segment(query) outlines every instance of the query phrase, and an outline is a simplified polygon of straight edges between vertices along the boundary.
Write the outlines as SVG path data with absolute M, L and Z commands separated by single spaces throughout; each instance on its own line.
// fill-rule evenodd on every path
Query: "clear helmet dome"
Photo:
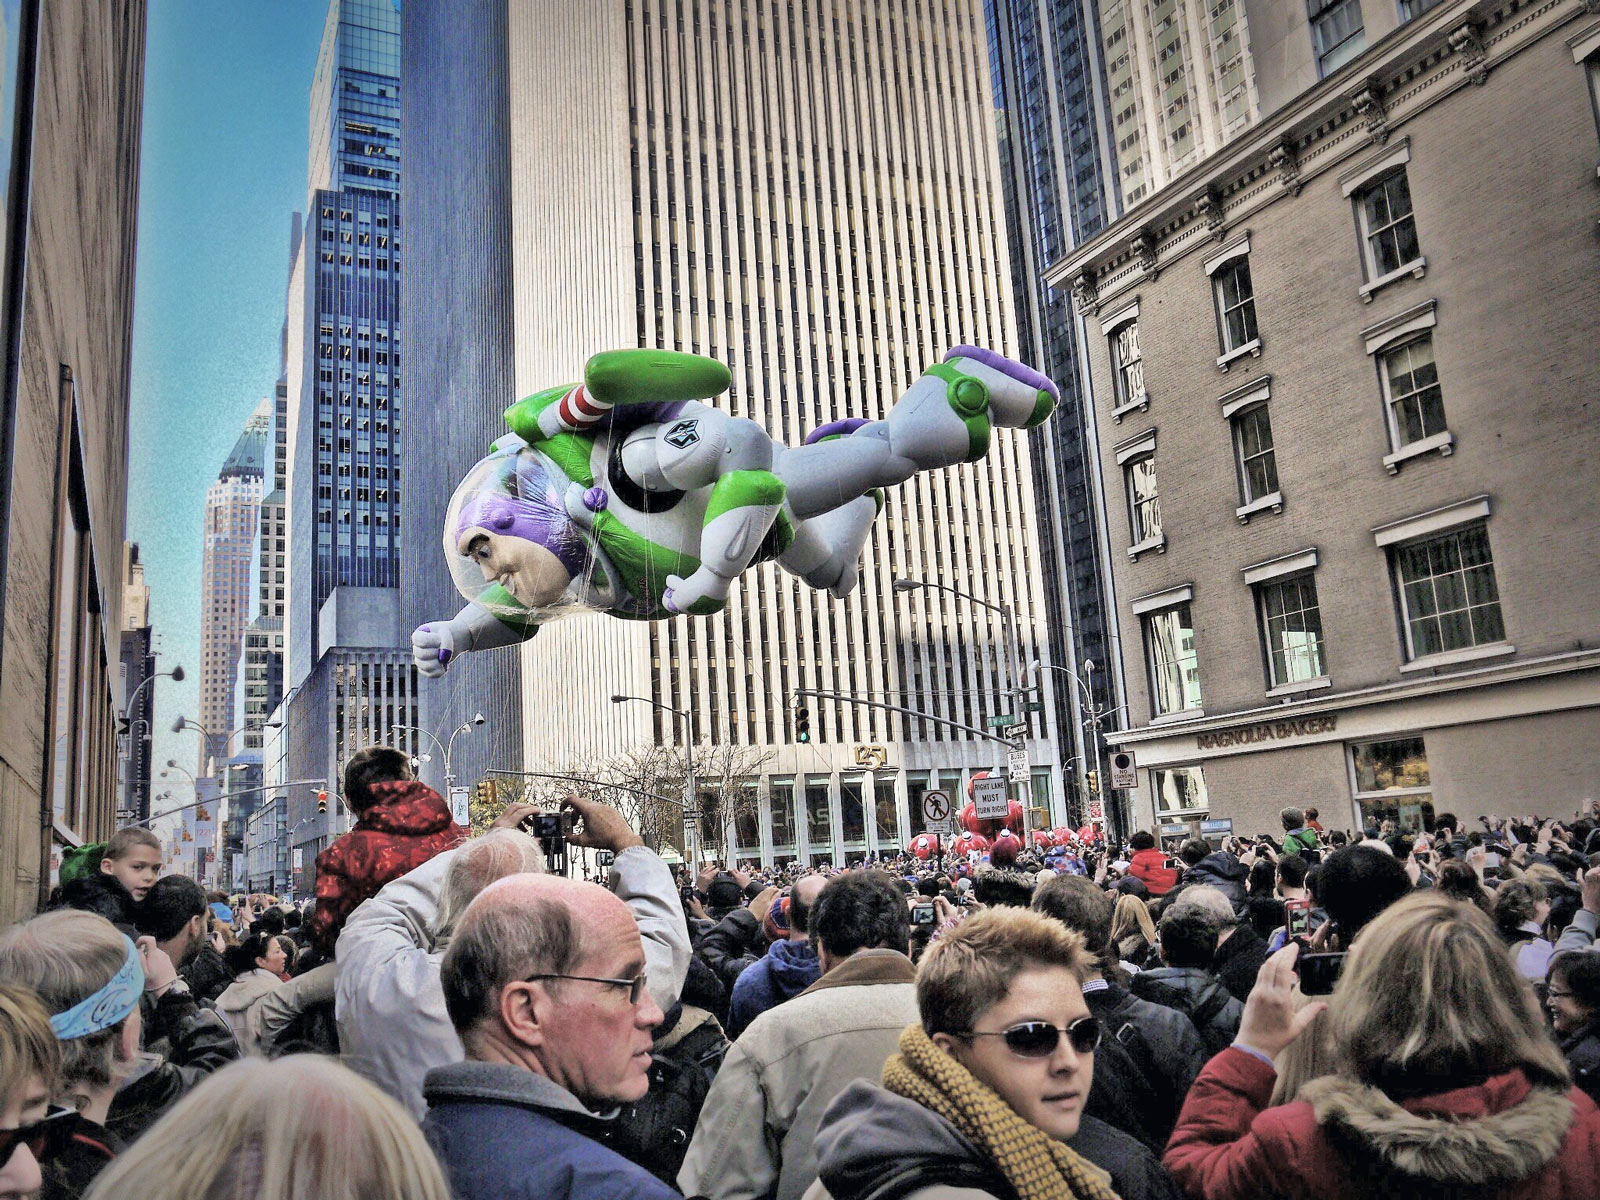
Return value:
M 516 442 L 491 453 L 474 465 L 455 490 L 447 509 L 442 543 L 455 586 L 463 599 L 482 605 L 497 616 L 523 621 L 547 619 L 586 608 L 570 598 L 566 584 L 586 574 L 595 556 L 587 533 L 568 516 L 563 499 L 572 481 L 546 454 Z

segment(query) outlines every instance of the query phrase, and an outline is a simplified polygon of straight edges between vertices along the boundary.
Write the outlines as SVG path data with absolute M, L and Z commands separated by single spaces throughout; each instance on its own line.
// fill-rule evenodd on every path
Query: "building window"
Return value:
M 1144 614 L 1143 619 L 1153 712 L 1157 717 L 1200 708 L 1201 699 L 1194 631 L 1190 604 L 1185 602 L 1169 608 Z
M 1115 411 L 1119 413 L 1135 406 L 1147 406 L 1148 400 L 1145 385 L 1137 318 L 1131 316 L 1107 330 L 1113 376 Z
M 1432 330 L 1436 327 L 1435 302 L 1431 299 L 1362 330 L 1367 352 L 1373 355 L 1379 375 L 1391 452 L 1382 459 L 1387 470 L 1394 475 L 1404 461 L 1435 451 L 1444 457 L 1453 453 L 1453 436 L 1447 429 L 1432 342 Z
M 1223 360 L 1254 350 L 1259 352 L 1259 339 L 1248 255 L 1243 255 L 1229 261 L 1216 270 L 1212 277 L 1220 344 Z
M 1201 766 L 1160 768 L 1151 771 L 1157 808 L 1160 814 L 1186 814 L 1209 811 L 1209 804 Z
M 1263 403 L 1235 414 L 1231 422 L 1242 509 L 1279 497 L 1279 483 L 1271 425 L 1267 405 Z
M 1431 333 L 1384 351 L 1378 356 L 1392 450 L 1399 451 L 1404 448 L 1445 434 L 1447 430 L 1431 337 Z
M 1132 542 L 1135 547 L 1160 540 L 1162 536 L 1159 501 L 1156 484 L 1154 451 L 1127 462 L 1124 467 Z
M 786 849 L 791 851 L 795 843 L 794 782 L 790 779 L 775 779 L 770 781 L 769 801 L 771 816 L 771 834 L 774 850 Z
M 1314 576 L 1308 573 L 1270 580 L 1257 585 L 1258 610 L 1265 644 L 1269 687 L 1277 689 L 1326 677 L 1322 629 Z
M 1363 19 L 1359 0 L 1307 0 L 1308 11 L 1319 78 L 1325 77 L 1361 53 L 1365 47 Z
M 865 844 L 865 812 L 862 776 L 840 776 L 840 804 L 843 841 L 848 845 Z
M 805 796 L 807 815 L 807 840 L 813 854 L 813 866 L 818 860 L 831 858 L 833 841 L 829 800 L 829 780 L 827 776 L 807 777 L 805 788 Z
M 1359 190 L 1356 196 L 1368 281 L 1372 282 L 1415 269 L 1421 257 L 1406 171 L 1402 169 L 1385 175 Z
M 1442 0 L 1399 0 L 1399 15 L 1402 23 L 1407 22 L 1423 14 L 1439 4 Z
M 1394 820 L 1397 825 L 1414 832 L 1431 823 L 1433 815 L 1430 772 L 1424 738 L 1416 737 L 1376 742 L 1352 744 L 1349 748 L 1353 796 L 1358 806 L 1361 826 L 1377 825 L 1384 820 Z
M 1504 642 L 1505 633 L 1486 525 L 1473 524 L 1393 547 L 1391 554 L 1400 603 L 1408 660 Z

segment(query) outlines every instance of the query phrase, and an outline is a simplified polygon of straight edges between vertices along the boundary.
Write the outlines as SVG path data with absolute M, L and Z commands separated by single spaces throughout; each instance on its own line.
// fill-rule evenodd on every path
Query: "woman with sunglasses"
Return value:
M 24 988 L 0 983 L 0 1200 L 29 1200 L 42 1186 L 41 1163 L 50 1160 L 76 1128 L 77 1115 L 69 1110 L 51 1110 L 50 1103 L 59 1082 L 62 1057 L 46 1012 L 36 996 Z
M 849 1086 L 826 1110 L 816 1138 L 820 1174 L 805 1200 L 865 1200 L 888 1196 L 913 1200 L 971 1200 L 976 1195 L 1005 1200 L 1165 1200 L 1178 1194 L 1147 1148 L 1083 1114 L 1102 1028 L 1084 1000 L 1082 986 L 1092 964 L 1081 937 L 1048 917 L 1026 910 L 994 907 L 969 918 L 932 944 L 916 972 L 920 1022 L 903 1032 L 898 1053 L 883 1066 L 882 1087 L 861 1080 Z

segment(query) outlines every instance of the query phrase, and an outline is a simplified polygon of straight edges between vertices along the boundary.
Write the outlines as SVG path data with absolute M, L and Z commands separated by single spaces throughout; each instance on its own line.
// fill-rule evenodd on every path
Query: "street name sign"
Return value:
M 1019 718 L 1013 714 L 997 714 L 989 717 L 987 723 L 990 728 L 1005 728 L 1018 724 Z

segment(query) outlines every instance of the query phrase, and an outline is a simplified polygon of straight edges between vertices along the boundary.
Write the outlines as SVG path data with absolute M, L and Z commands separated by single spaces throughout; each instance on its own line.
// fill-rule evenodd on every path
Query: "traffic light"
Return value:
M 799 706 L 794 711 L 794 726 L 796 741 L 803 744 L 811 742 L 811 730 L 809 709 L 804 706 Z
M 477 788 L 477 799 L 480 805 L 498 806 L 497 781 L 486 778 L 479 781 Z
M 1089 791 L 1094 794 L 1098 794 L 1099 790 L 1098 783 L 1098 770 L 1089 770 L 1086 775 L 1086 780 Z
M 317 813 L 320 815 L 328 813 L 328 792 L 325 790 L 319 790 L 317 794 Z

